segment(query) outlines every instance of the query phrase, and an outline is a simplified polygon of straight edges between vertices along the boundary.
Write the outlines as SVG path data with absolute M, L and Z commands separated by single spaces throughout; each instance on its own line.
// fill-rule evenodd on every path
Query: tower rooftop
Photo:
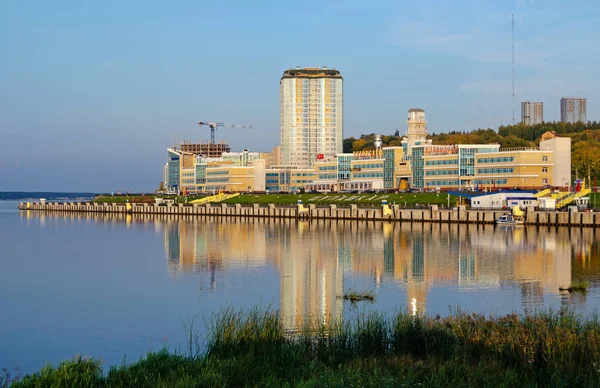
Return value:
M 338 78 L 342 79 L 340 71 L 336 69 L 320 68 L 298 68 L 292 69 L 285 70 L 283 74 L 282 79 L 289 78 L 317 78 L 321 77 L 332 78 Z

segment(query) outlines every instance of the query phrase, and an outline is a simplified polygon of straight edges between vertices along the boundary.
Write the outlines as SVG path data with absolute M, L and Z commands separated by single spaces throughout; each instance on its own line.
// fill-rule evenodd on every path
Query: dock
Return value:
M 18 204 L 21 211 L 42 212 L 67 212 L 150 214 L 197 217 L 244 217 L 333 220 L 376 221 L 422 223 L 454 223 L 477 224 L 493 224 L 498 217 L 510 211 L 508 210 L 469 210 L 464 206 L 459 206 L 452 209 L 440 209 L 433 204 L 427 208 L 409 209 L 394 205 L 383 205 L 379 207 L 360 207 L 356 205 L 345 206 L 331 205 L 318 206 L 314 204 L 293 206 L 269 204 L 265 206 L 254 204 L 249 206 L 222 204 L 215 205 L 207 204 L 150 204 L 70 202 L 66 203 L 48 203 L 26 202 Z M 525 213 L 524 221 L 525 225 L 584 227 L 597 227 L 600 223 L 600 212 L 537 211 L 529 207 Z

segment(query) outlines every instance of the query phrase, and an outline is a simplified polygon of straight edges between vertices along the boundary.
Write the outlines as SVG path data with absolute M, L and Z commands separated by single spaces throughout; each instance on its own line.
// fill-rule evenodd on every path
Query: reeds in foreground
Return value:
M 408 313 L 386 314 L 372 313 L 347 321 L 288 330 L 277 312 L 258 308 L 239 310 L 227 308 L 207 320 L 208 342 L 202 355 L 171 353 L 165 350 L 149 354 L 137 363 L 112 367 L 106 376 L 102 374 L 98 361 L 78 358 L 55 367 L 47 366 L 39 372 L 14 383 L 14 387 L 58 386 L 136 386 L 146 387 L 197 386 L 406 386 L 422 385 L 427 386 L 598 386 L 600 382 L 600 323 L 597 318 L 587 320 L 566 311 L 522 315 L 512 314 L 498 317 L 461 313 L 447 317 L 412 316 Z

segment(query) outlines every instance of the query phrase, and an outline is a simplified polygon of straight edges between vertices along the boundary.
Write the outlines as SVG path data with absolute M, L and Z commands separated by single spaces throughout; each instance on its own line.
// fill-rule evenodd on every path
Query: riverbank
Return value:
M 464 206 L 459 206 L 452 209 L 441 209 L 436 205 L 418 208 L 404 208 L 398 205 L 389 204 L 376 207 L 359 206 L 355 204 L 348 206 L 305 204 L 295 206 L 271 204 L 264 206 L 255 203 L 250 206 L 239 204 L 185 204 L 161 205 L 145 203 L 20 203 L 19 209 L 25 211 L 58 212 L 122 213 L 136 215 L 158 214 L 163 215 L 237 218 L 301 219 L 306 220 L 381 221 L 421 223 L 455 223 L 478 224 L 492 224 L 507 211 L 481 210 L 469 210 Z M 600 224 L 600 212 L 558 212 L 536 211 L 531 208 L 525 212 L 524 223 L 529 225 L 546 226 L 596 227 Z
M 340 325 L 320 326 L 292 332 L 286 330 L 277 312 L 256 309 L 242 310 L 225 309 L 208 321 L 208 336 L 204 352 L 193 330 L 188 330 L 190 340 L 184 351 L 151 353 L 132 365 L 111 366 L 107 374 L 103 374 L 101 362 L 95 359 L 77 358 L 54 367 L 46 366 L 41 371 L 17 381 L 12 387 L 63 386 L 125 386 L 156 387 L 189 386 L 351 386 L 446 386 L 456 384 L 460 386 L 597 386 L 600 378 L 600 322 L 596 319 L 586 321 L 567 312 L 543 313 L 527 316 L 510 315 L 488 318 L 481 315 L 460 313 L 446 318 L 414 316 L 406 313 L 392 315 L 370 314 Z

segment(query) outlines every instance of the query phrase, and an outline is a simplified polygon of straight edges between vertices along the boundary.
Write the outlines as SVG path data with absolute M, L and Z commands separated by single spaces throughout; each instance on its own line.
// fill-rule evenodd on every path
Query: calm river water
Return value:
M 161 216 L 137 216 L 17 212 L 17 202 L 0 201 L 0 368 L 18 366 L 25 374 L 39 369 L 45 362 L 56 363 L 79 354 L 103 359 L 106 370 L 111 365 L 134 361 L 149 351 L 168 346 L 175 350 L 184 344 L 183 319 L 207 316 L 225 306 L 251 306 L 257 304 L 279 309 L 286 326 L 292 327 L 310 316 L 325 322 L 369 310 L 388 311 L 407 310 L 421 313 L 446 315 L 459 308 L 464 311 L 491 314 L 556 309 L 566 306 L 588 317 L 596 312 L 600 301 L 600 232 L 589 229 L 506 228 L 456 225 L 349 222 L 180 218 Z M 350 290 L 375 292 L 376 303 L 352 306 L 338 297 Z M 571 294 L 557 290 L 575 279 L 589 282 L 588 294 Z

